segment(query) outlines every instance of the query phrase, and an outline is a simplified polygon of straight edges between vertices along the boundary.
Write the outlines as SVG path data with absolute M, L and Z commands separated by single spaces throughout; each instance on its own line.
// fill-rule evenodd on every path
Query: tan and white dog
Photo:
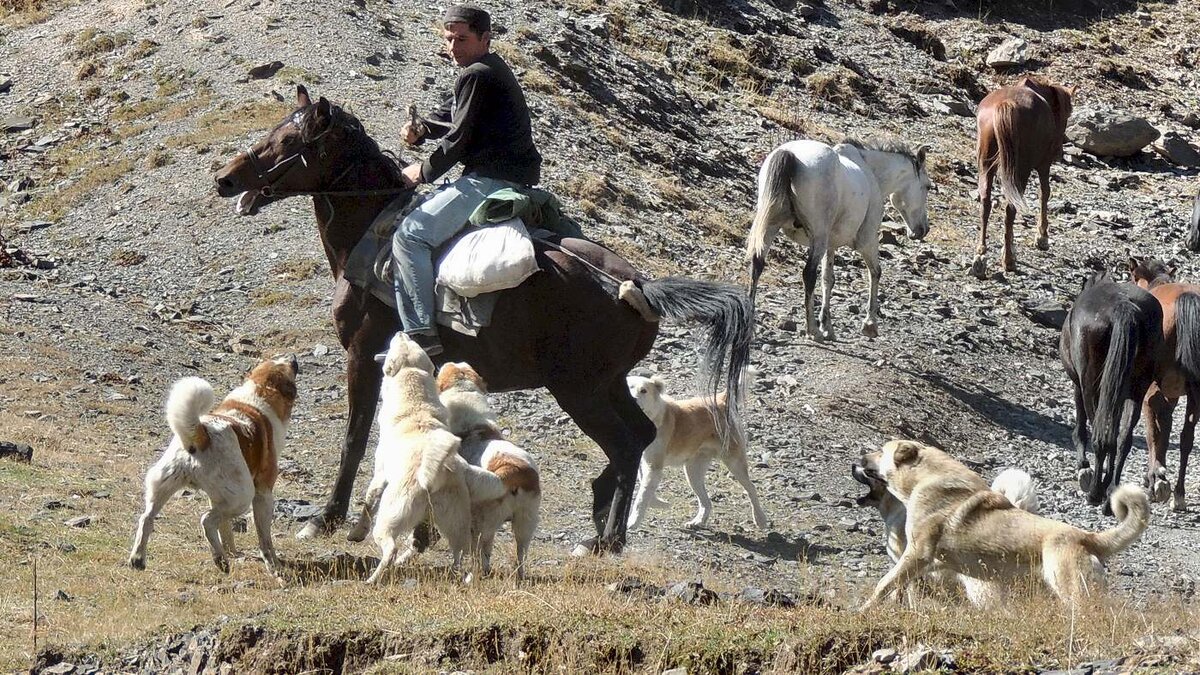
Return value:
M 695 528 L 706 524 L 711 512 L 711 503 L 705 486 L 705 475 L 713 459 L 720 459 L 747 493 L 752 509 L 754 524 L 764 530 L 769 527 L 769 521 L 759 502 L 756 490 L 750 479 L 744 431 L 740 427 L 729 431 L 727 443 L 723 442 L 709 400 L 700 397 L 677 401 L 666 394 L 664 381 L 659 377 L 649 378 L 630 375 L 627 379 L 630 392 L 642 410 L 657 427 L 656 437 L 643 453 L 636 492 L 627 527 L 632 530 L 641 523 L 648 508 L 667 506 L 655 494 L 665 466 L 684 466 L 689 483 L 698 500 L 698 513 L 687 525 Z M 728 403 L 727 392 L 722 392 L 715 397 L 716 416 L 723 417 Z
M 852 465 L 852 477 L 869 488 L 868 492 L 856 500 L 859 506 L 876 508 L 884 522 L 884 539 L 886 551 L 893 563 L 898 562 L 907 545 L 906 525 L 907 512 L 903 503 L 888 491 L 886 482 L 881 478 L 868 474 L 859 462 Z M 991 583 L 942 570 L 933 572 L 926 578 L 939 590 L 949 591 L 952 596 L 961 590 L 975 606 L 983 606 L 992 602 L 1002 594 L 1002 589 Z M 991 489 L 1004 495 L 1016 507 L 1031 513 L 1037 513 L 1037 498 L 1036 487 L 1031 475 L 1018 469 L 1010 468 L 1002 471 L 993 481 Z M 915 584 L 906 589 L 910 602 L 916 601 Z
M 470 365 L 465 363 L 446 363 L 439 369 L 437 380 L 440 397 L 448 412 L 448 428 L 463 440 L 458 451 L 470 464 L 483 468 L 499 477 L 508 491 L 498 499 L 474 502 L 472 506 L 472 534 L 479 548 L 483 574 L 489 574 L 491 555 L 497 530 L 506 522 L 511 522 L 516 548 L 516 578 L 523 579 L 527 553 L 538 523 L 541 498 L 540 477 L 536 464 L 529 453 L 504 439 L 494 413 L 488 404 L 486 383 Z
M 210 510 L 200 519 L 216 566 L 227 574 L 234 551 L 232 520 L 251 510 L 263 558 L 271 572 L 278 573 L 280 563 L 273 547 L 271 531 L 274 507 L 273 490 L 278 473 L 278 460 L 297 393 L 295 379 L 300 369 L 293 354 L 259 363 L 249 374 L 246 380 L 214 408 L 213 386 L 199 377 L 187 377 L 175 382 L 167 398 L 166 417 L 174 436 L 165 452 L 149 470 L 145 479 L 145 504 L 128 562 L 134 569 L 145 569 L 147 547 L 154 521 L 169 499 L 184 488 L 200 489 L 210 498 Z
M 868 478 L 885 480 L 889 491 L 903 503 L 907 512 L 906 527 L 907 544 L 895 566 L 880 580 L 864 609 L 931 572 L 944 570 L 987 582 L 1009 582 L 1038 577 L 1063 602 L 1073 605 L 1104 585 L 1103 562 L 1133 544 L 1146 529 L 1149 517 L 1148 497 L 1142 489 L 1128 484 L 1120 486 L 1111 496 L 1112 507 L 1120 523 L 1104 532 L 1089 532 L 1015 508 L 1007 497 L 990 489 L 981 477 L 943 451 L 912 441 L 888 441 L 881 450 L 864 456 L 859 463 Z
M 446 410 L 439 399 L 432 362 L 419 345 L 403 332 L 398 332 L 393 338 L 383 366 L 379 420 L 379 443 L 376 450 L 374 475 L 366 493 L 359 528 L 373 522 L 372 535 L 381 550 L 381 561 L 367 581 L 376 584 L 390 566 L 402 564 L 415 554 L 412 538 L 414 529 L 431 513 L 434 524 L 449 544 L 455 571 L 460 570 L 463 554 L 471 550 L 471 505 L 473 498 L 480 501 L 499 498 L 508 491 L 503 482 L 493 474 L 469 465 L 458 453 L 461 440 L 446 427 Z

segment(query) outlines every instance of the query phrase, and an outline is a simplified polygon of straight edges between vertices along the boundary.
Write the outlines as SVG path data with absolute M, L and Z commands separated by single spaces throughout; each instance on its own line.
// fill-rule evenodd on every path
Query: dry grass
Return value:
M 41 22 L 47 20 L 57 9 L 69 3 L 62 0 L 0 0 L 0 25 L 16 28 Z
M 83 150 L 78 144 L 70 143 L 59 147 L 48 160 L 59 167 L 62 174 L 73 178 L 72 182 L 64 187 L 41 192 L 24 207 L 26 213 L 32 216 L 53 219 L 61 218 L 69 209 L 92 196 L 97 189 L 114 184 L 137 166 L 135 159 L 130 157 L 119 157 L 96 150 Z
M 200 116 L 196 123 L 196 131 L 167 138 L 166 145 L 171 148 L 198 147 L 227 142 L 245 135 L 253 131 L 262 132 L 270 128 L 289 111 L 290 107 L 273 99 L 256 101 L 228 109 L 219 109 Z
M 272 274 L 284 280 L 303 280 L 312 278 L 316 276 L 323 270 L 324 266 L 316 261 L 311 259 L 294 259 L 279 262 L 272 268 Z
M 805 81 L 808 88 L 817 97 L 844 107 L 850 107 L 865 94 L 869 93 L 874 87 L 860 75 L 842 64 L 831 68 L 817 72 L 807 77 Z

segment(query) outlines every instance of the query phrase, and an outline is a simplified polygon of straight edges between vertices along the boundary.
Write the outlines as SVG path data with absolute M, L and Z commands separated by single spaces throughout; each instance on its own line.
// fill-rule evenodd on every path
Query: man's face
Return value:
M 465 22 L 457 22 L 446 25 L 443 31 L 443 37 L 447 52 L 457 65 L 461 67 L 469 65 L 487 54 L 489 47 L 489 32 L 482 35 L 474 33 Z

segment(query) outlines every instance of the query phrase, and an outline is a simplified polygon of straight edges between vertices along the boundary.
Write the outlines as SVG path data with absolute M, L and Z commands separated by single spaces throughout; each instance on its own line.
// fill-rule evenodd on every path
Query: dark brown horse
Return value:
M 1172 282 L 1172 274 L 1165 264 L 1155 259 L 1130 259 L 1130 267 L 1135 284 L 1150 291 L 1162 306 L 1164 342 L 1156 384 L 1151 386 L 1145 400 L 1146 434 L 1149 453 L 1146 484 L 1154 501 L 1165 501 L 1169 489 L 1165 464 L 1174 410 L 1180 397 L 1187 395 L 1187 407 L 1179 442 L 1180 455 L 1178 472 L 1173 494 L 1173 510 L 1186 511 L 1184 483 L 1189 456 L 1194 443 L 1195 429 L 1200 411 L 1200 285 Z
M 1024 194 L 1030 172 L 1037 170 L 1040 183 L 1040 221 L 1035 245 L 1041 250 L 1048 250 L 1048 225 L 1047 206 L 1050 190 L 1049 167 L 1061 158 L 1067 122 L 1072 110 L 1073 87 L 1069 89 L 1026 75 L 1015 84 L 991 92 L 980 103 L 977 110 L 978 197 L 982 208 L 978 248 L 970 273 L 980 279 L 986 278 L 987 225 L 990 216 L 993 178 L 998 178 L 1006 202 L 1002 262 L 1005 271 L 1016 271 L 1016 261 L 1013 252 L 1013 223 L 1019 211 L 1028 209 Z
M 594 523 L 599 537 L 586 543 L 594 550 L 619 550 L 623 545 L 640 456 L 657 432 L 629 394 L 625 379 L 629 370 L 649 352 L 659 329 L 617 296 L 620 281 L 632 280 L 654 312 L 665 319 L 701 321 L 709 330 L 704 365 L 714 395 L 722 385 L 740 393 L 752 334 L 751 312 L 746 294 L 732 285 L 676 278 L 648 281 L 618 255 L 590 241 L 562 238 L 559 249 L 539 244 L 537 258 L 541 271 L 516 288 L 500 292 L 491 324 L 474 338 L 440 327 L 445 352 L 437 360 L 468 361 L 496 391 L 546 387 L 562 408 L 604 451 L 610 463 L 592 484 Z M 239 196 L 238 211 L 251 216 L 268 203 L 290 196 L 311 195 L 319 231 L 336 285 L 333 310 L 337 333 L 346 352 L 349 419 L 336 483 L 322 514 L 303 529 L 300 537 L 330 533 L 345 519 L 377 404 L 382 369 L 372 360 L 400 327 L 396 311 L 346 280 L 342 274 L 350 252 L 385 205 L 405 189 L 396 163 L 382 152 L 355 117 L 322 98 L 314 104 L 303 87 L 298 88 L 297 109 L 260 140 L 215 173 L 217 192 L 224 197 Z
M 1108 495 L 1118 485 L 1146 393 L 1155 377 L 1162 343 L 1162 311 L 1157 300 L 1148 292 L 1131 283 L 1115 283 L 1101 274 L 1088 279 L 1064 321 L 1060 341 L 1060 357 L 1074 388 L 1076 419 L 1074 434 L 1079 484 L 1092 505 L 1104 504 L 1106 513 L 1110 508 Z M 1085 456 L 1090 439 L 1097 465 L 1093 471 Z M 1090 420 L 1093 434 L 1087 429 Z

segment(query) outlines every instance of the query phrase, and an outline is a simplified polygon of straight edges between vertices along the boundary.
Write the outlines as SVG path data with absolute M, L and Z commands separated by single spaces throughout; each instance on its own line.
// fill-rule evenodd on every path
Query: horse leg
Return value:
M 1077 479 L 1081 490 L 1086 493 L 1090 491 L 1092 483 L 1095 479 L 1095 471 L 1091 468 L 1087 458 L 1087 448 L 1089 441 L 1088 421 L 1082 388 L 1079 383 L 1073 381 L 1076 413 L 1075 426 L 1073 432 L 1073 439 L 1076 451 L 1076 460 Z
M 978 180 L 978 194 L 981 205 L 981 217 L 978 243 L 975 258 L 969 272 L 972 276 L 982 280 L 986 278 L 987 225 L 992 209 L 992 194 L 993 170 L 981 171 Z
M 642 452 L 656 436 L 656 429 L 636 404 L 622 375 L 619 380 L 609 385 L 606 398 L 596 399 L 593 392 L 550 386 L 550 391 L 564 411 L 573 419 L 583 432 L 597 443 L 606 454 L 609 464 L 593 482 L 593 520 L 598 537 L 582 543 L 576 550 L 585 549 L 591 552 L 619 552 L 623 549 Z
M 867 315 L 862 326 L 862 334 L 870 338 L 874 338 L 878 336 L 877 323 L 879 307 L 878 292 L 881 270 L 879 259 L 878 241 L 877 237 L 872 241 L 859 250 L 863 258 L 866 270 L 866 278 L 868 286 L 868 300 Z
M 354 483 L 367 443 L 378 402 L 378 396 L 382 378 L 382 370 L 374 361 L 374 354 L 379 346 L 374 344 L 362 345 L 353 343 L 347 351 L 347 387 L 349 403 L 349 418 L 337 476 L 333 491 L 321 514 L 311 519 L 296 536 L 302 540 L 330 534 L 344 521 L 348 510 Z
M 1002 254 L 1002 265 L 1005 271 L 1012 272 L 1016 272 L 1016 261 L 1014 251 L 1013 235 L 1014 222 L 1016 218 L 1017 212 L 1015 205 L 1011 204 L 1006 204 L 1004 218 L 1004 240 Z
M 1177 479 L 1174 489 L 1172 508 L 1177 512 L 1183 512 L 1187 510 L 1184 484 L 1189 456 L 1194 442 L 1194 433 L 1200 411 L 1200 385 L 1193 385 L 1188 387 L 1187 396 L 1187 404 L 1184 425 L 1182 429 L 1179 443 L 1180 455 Z
M 1038 250 L 1048 250 L 1049 246 L 1048 235 L 1048 203 L 1050 192 L 1050 184 L 1049 165 L 1038 168 L 1039 182 L 1040 215 L 1038 232 L 1035 241 L 1035 245 Z
M 817 252 L 816 242 L 813 242 L 808 249 L 803 274 L 805 314 L 807 332 L 810 338 L 817 341 L 821 340 L 814 317 L 813 304 L 813 296 L 815 291 L 820 253 Z
M 1143 411 L 1146 421 L 1145 433 L 1148 447 L 1148 461 L 1146 485 L 1153 503 L 1166 501 L 1170 487 L 1167 480 L 1166 457 L 1176 401 L 1167 398 L 1156 386 L 1144 402 Z
M 831 322 L 831 311 L 830 307 L 834 276 L 833 270 L 834 262 L 834 252 L 832 248 L 825 248 L 821 267 L 822 277 L 822 305 L 819 316 L 818 328 L 822 340 L 833 341 L 835 337 Z

